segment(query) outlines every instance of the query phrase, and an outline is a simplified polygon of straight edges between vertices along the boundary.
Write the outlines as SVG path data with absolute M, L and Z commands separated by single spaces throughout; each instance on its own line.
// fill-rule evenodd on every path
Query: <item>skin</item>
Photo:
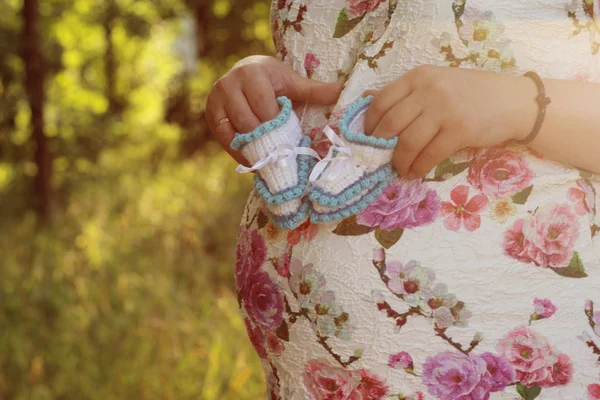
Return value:
M 399 175 L 412 179 L 424 176 L 437 165 L 462 148 L 490 146 L 527 137 L 533 128 L 538 110 L 536 85 L 530 78 L 467 69 L 424 65 L 410 70 L 378 91 L 368 91 L 363 94 L 374 96 L 365 118 L 365 132 L 374 136 L 389 138 L 398 136 L 399 140 L 393 158 L 393 163 Z M 212 131 L 225 148 L 239 162 L 245 163 L 242 157 L 229 149 L 228 145 L 235 132 L 248 132 L 277 115 L 276 96 L 285 95 L 294 100 L 330 104 L 335 103 L 343 86 L 337 83 L 325 84 L 303 78 L 288 66 L 271 57 L 251 57 L 242 61 L 215 84 L 209 96 L 207 107 L 207 118 Z M 549 159 L 576 166 L 600 174 L 600 113 L 596 110 L 600 101 L 600 84 L 569 80 L 543 79 L 547 94 L 553 101 L 548 105 L 544 123 L 537 137 L 529 146 Z M 233 124 L 224 124 L 215 130 L 215 122 L 227 115 L 232 119 Z
M 339 96 L 343 87 L 342 83 L 323 83 L 303 77 L 291 68 L 274 57 L 262 56 L 251 56 L 240 61 L 225 75 L 216 82 L 208 96 L 206 108 L 206 119 L 211 131 L 222 146 L 236 161 L 244 165 L 249 166 L 247 162 L 239 152 L 232 150 L 229 146 L 236 132 L 250 132 L 261 124 L 275 118 L 279 112 L 279 108 L 276 98 L 280 96 L 287 96 L 290 100 L 329 105 L 335 103 Z M 231 121 L 216 126 L 217 122 L 228 116 Z

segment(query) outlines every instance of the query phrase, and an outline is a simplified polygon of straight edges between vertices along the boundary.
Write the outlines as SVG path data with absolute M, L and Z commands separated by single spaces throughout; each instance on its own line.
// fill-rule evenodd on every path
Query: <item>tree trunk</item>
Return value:
M 45 78 L 44 61 L 41 45 L 39 14 L 39 0 L 24 0 L 22 12 L 23 24 L 23 59 L 25 67 L 25 84 L 31 113 L 32 139 L 35 144 L 34 160 L 37 167 L 37 174 L 34 181 L 34 187 L 36 206 L 41 222 L 48 222 L 51 214 L 51 159 L 48 147 L 48 141 L 44 131 L 44 105 L 45 101 L 44 82 Z

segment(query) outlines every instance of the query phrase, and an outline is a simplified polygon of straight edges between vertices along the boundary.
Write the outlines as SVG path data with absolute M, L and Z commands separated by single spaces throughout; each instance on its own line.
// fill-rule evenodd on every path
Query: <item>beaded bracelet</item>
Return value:
M 551 103 L 551 99 L 546 95 L 545 87 L 541 79 L 538 74 L 532 71 L 528 71 L 523 75 L 530 78 L 535 82 L 538 91 L 538 95 L 535 99 L 539 106 L 537 117 L 533 129 L 529 135 L 524 139 L 517 141 L 519 143 L 525 145 L 531 143 L 537 136 L 539 132 L 545 117 L 547 105 Z

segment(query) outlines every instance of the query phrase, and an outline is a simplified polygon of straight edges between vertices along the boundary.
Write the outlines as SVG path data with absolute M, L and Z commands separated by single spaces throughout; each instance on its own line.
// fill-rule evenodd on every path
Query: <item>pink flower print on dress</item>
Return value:
M 475 357 L 471 357 L 461 353 L 443 352 L 427 358 L 423 366 L 422 379 L 431 394 L 442 400 L 482 400 L 489 399 L 490 388 L 490 382 L 484 378 L 487 374 L 487 365 L 483 358 Z
M 433 270 L 423 267 L 416 261 L 411 261 L 404 265 L 397 261 L 391 261 L 387 263 L 387 273 L 389 277 L 388 288 L 395 293 L 403 296 L 404 301 L 411 306 L 415 307 L 419 306 L 428 290 L 435 280 L 435 274 Z
M 441 206 L 442 214 L 445 217 L 444 222 L 446 228 L 453 231 L 458 231 L 464 225 L 465 229 L 471 232 L 476 230 L 480 227 L 481 219 L 479 212 L 485 208 L 488 202 L 486 196 L 482 194 L 475 195 L 469 201 L 469 187 L 464 185 L 459 185 L 452 190 L 451 195 L 452 202 L 442 202 Z
M 534 312 L 531 317 L 532 320 L 536 320 L 550 318 L 557 310 L 556 306 L 548 299 L 544 299 L 534 298 Z
M 264 335 L 260 327 L 253 327 L 249 319 L 245 317 L 245 323 L 247 330 L 249 338 L 252 344 L 260 358 L 267 359 L 267 354 L 264 345 Z
M 361 369 L 356 372 L 360 375 L 361 379 L 359 383 L 347 400 L 377 400 L 384 399 L 389 389 L 387 385 L 377 376 L 364 369 Z
M 531 181 L 534 176 L 533 172 L 528 166 L 522 154 L 514 151 L 507 150 L 502 147 L 492 147 L 478 152 L 471 165 L 468 176 L 468 182 L 490 198 L 496 198 L 514 195 L 531 185 Z
M 283 297 L 280 290 L 267 273 L 262 271 L 251 275 L 244 299 L 244 306 L 248 316 L 254 325 L 260 326 L 266 330 L 270 330 L 278 328 L 281 324 L 283 320 L 283 310 L 284 306 Z
M 525 327 L 518 327 L 509 332 L 507 336 L 498 343 L 498 352 L 511 363 L 516 371 L 517 379 L 522 385 L 530 387 L 536 385 L 544 387 L 563 385 L 569 381 L 572 374 L 572 367 L 568 356 L 561 354 L 559 355 L 551 346 L 545 337 Z
M 493 392 L 502 390 L 507 386 L 515 382 L 516 378 L 516 373 L 513 367 L 507 360 L 492 353 L 487 352 L 480 355 L 481 358 L 486 362 L 487 374 L 484 378 L 490 383 L 490 391 Z
M 305 367 L 304 374 L 304 384 L 312 399 L 319 400 L 343 400 L 348 399 L 355 388 L 361 380 L 361 376 L 353 371 L 349 371 L 331 364 L 327 359 L 316 359 L 308 362 Z
M 539 211 L 523 226 L 523 233 L 530 243 L 528 252 L 533 262 L 537 265 L 545 268 L 550 267 L 562 267 L 569 262 L 573 255 L 574 245 L 579 232 L 579 223 L 576 217 L 571 211 L 569 206 L 562 204 Z
M 382 194 L 359 215 L 357 220 L 359 224 L 385 230 L 392 231 L 398 228 L 413 228 L 430 224 L 439 216 L 440 204 L 436 191 L 428 188 L 426 183 L 416 180 L 396 179 L 386 188 Z
M 558 355 L 558 359 L 551 368 L 551 373 L 546 380 L 538 383 L 539 387 L 550 387 L 568 384 L 571 380 L 573 373 L 573 368 L 572 364 L 568 355 L 562 353 Z
M 403 351 L 398 353 L 390 355 L 389 358 L 388 364 L 390 368 L 407 370 L 412 371 L 414 367 L 413 359 L 407 352 Z
M 308 219 L 296 228 L 288 232 L 287 239 L 288 243 L 292 245 L 296 245 L 303 241 L 309 242 L 314 239 L 318 232 L 318 225 L 311 223 Z
M 280 356 L 285 349 L 284 342 L 278 337 L 274 331 L 269 331 L 265 333 L 265 340 L 269 353 L 270 353 L 276 356 Z
M 242 294 L 251 275 L 259 271 L 260 267 L 266 261 L 266 248 L 264 240 L 257 230 L 242 229 L 239 234 L 238 243 L 236 251 L 236 272 L 235 270 L 237 292 Z
M 579 223 L 576 217 L 567 205 L 553 205 L 537 211 L 535 215 L 527 219 L 517 219 L 512 226 L 505 234 L 503 246 L 506 253 L 516 259 L 528 263 L 532 262 L 536 265 L 545 268 L 556 268 L 565 266 L 572 258 L 574 250 L 574 245 L 579 233 Z
M 600 400 L 600 384 L 594 383 L 596 384 L 592 384 L 588 385 L 587 389 L 588 393 L 588 399 L 591 400 Z
M 312 53 L 307 53 L 304 60 L 304 66 L 308 78 L 311 79 L 314 73 L 314 70 L 319 67 L 320 63 L 320 60 Z
M 568 197 L 570 201 L 574 204 L 575 213 L 580 216 L 585 215 L 592 212 L 594 205 L 594 201 L 595 195 L 593 190 L 588 184 L 581 180 L 577 182 L 578 187 L 573 187 L 569 189 L 568 193 Z
M 346 9 L 348 13 L 349 19 L 363 16 L 367 13 L 371 12 L 378 8 L 379 6 L 384 0 L 346 0 Z

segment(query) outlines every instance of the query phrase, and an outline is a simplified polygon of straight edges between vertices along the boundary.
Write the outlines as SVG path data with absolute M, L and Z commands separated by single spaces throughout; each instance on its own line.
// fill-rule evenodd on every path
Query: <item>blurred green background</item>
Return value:
M 235 174 L 234 163 L 211 138 L 204 120 L 205 99 L 214 81 L 243 56 L 273 53 L 269 27 L 269 3 L 261 0 L 0 0 L 0 399 L 264 399 L 262 370 L 246 335 L 232 288 L 236 231 L 251 183 L 248 177 Z

